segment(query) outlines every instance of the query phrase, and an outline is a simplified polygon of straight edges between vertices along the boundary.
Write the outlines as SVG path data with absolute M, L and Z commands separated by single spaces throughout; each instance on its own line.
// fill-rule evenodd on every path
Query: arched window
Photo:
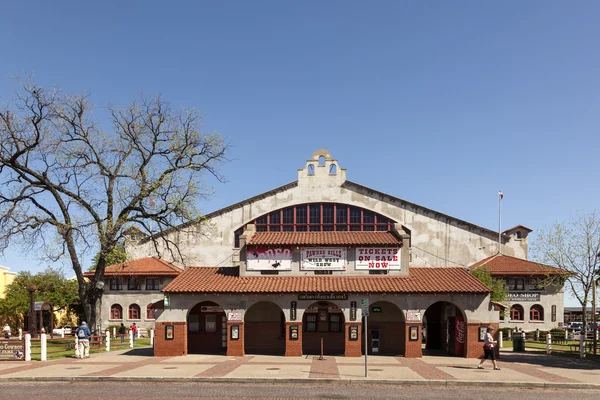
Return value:
M 312 176 L 313 175 L 315 174 L 315 166 L 313 164 L 309 164 L 308 167 L 308 175 Z
M 308 203 L 271 211 L 247 223 L 256 225 L 256 232 L 293 232 L 350 231 L 387 231 L 391 230 L 395 221 L 377 213 L 359 207 L 335 203 Z M 244 233 L 245 225 L 234 231 L 234 246 L 239 249 L 239 236 Z
M 146 310 L 146 319 L 155 319 L 155 311 L 157 311 L 153 308 L 153 304 L 151 303 L 152 304 L 148 304 Z
M 522 306 L 517 304 L 516 304 L 511 307 L 510 313 L 511 317 L 511 320 L 516 320 L 520 321 L 524 320 L 524 311 Z
M 129 310 L 128 319 L 131 320 L 139 320 L 140 318 L 140 308 L 137 304 L 133 304 L 129 306 Z
M 122 318 L 122 307 L 118 304 L 113 304 L 111 307 L 110 315 L 110 319 L 115 320 L 121 320 Z
M 318 166 L 325 166 L 325 157 L 323 156 L 319 156 L 318 162 L 319 162 Z
M 531 306 L 530 311 L 530 320 L 533 321 L 543 321 L 544 319 L 544 311 L 542 306 L 538 304 Z
M 330 166 L 329 173 L 331 175 L 336 175 L 337 171 L 337 168 L 335 164 L 331 164 Z

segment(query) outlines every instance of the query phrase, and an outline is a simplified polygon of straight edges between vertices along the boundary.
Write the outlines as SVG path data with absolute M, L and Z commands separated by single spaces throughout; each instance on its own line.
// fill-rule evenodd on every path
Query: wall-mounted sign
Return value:
M 174 340 L 174 325 L 166 325 L 165 328 L 165 340 Z
M 24 340 L 14 340 L 10 340 L 0 341 L 0 360 L 5 361 L 11 360 L 22 361 L 25 359 L 24 355 L 25 349 Z
M 239 325 L 232 325 L 231 328 L 230 335 L 230 339 L 233 340 L 239 340 Z
M 247 249 L 246 258 L 247 256 L 246 270 L 252 271 L 273 270 L 292 270 L 292 248 L 276 248 L 256 247 L 252 247 Z
M 410 332 L 409 340 L 412 341 L 418 341 L 419 337 L 418 336 L 418 326 L 410 326 L 409 330 Z
M 352 341 L 357 341 L 358 339 L 358 326 L 350 326 L 349 331 L 349 340 Z
M 356 248 L 356 257 L 355 270 L 401 270 L 401 248 L 366 247 L 368 248 Z
M 228 313 L 227 314 L 227 320 L 230 321 L 235 321 L 237 322 L 242 321 L 242 313 L 240 312 L 230 312 Z
M 201 306 L 201 312 L 207 312 L 205 313 L 216 312 L 222 312 L 223 310 L 221 307 L 217 306 Z
M 419 322 L 421 321 L 421 317 L 420 312 L 407 312 L 406 315 L 406 321 L 409 322 Z
M 381 307 L 372 307 L 371 310 L 371 312 L 375 313 L 379 313 L 383 310 L 382 309 Z
M 316 248 L 303 248 L 301 254 L 301 261 L 300 270 L 346 270 L 347 263 L 346 250 L 345 248 L 330 248 L 318 247 Z
M 506 296 L 505 300 L 508 301 L 539 301 L 542 295 L 538 292 L 522 292 L 520 293 L 508 293 Z
M 297 317 L 297 305 L 296 301 L 291 301 L 290 308 L 290 319 L 291 321 L 295 321 Z
M 343 311 L 339 308 L 340 307 L 333 305 L 335 306 L 329 306 L 328 308 L 328 312 L 331 313 L 339 313 Z
M 290 340 L 298 340 L 298 336 L 299 326 L 297 325 L 290 325 Z
M 347 300 L 347 293 L 311 293 L 307 294 L 298 294 L 298 300 Z
M 356 301 L 351 301 L 350 306 L 350 320 L 352 321 L 356 321 L 356 312 L 357 306 Z

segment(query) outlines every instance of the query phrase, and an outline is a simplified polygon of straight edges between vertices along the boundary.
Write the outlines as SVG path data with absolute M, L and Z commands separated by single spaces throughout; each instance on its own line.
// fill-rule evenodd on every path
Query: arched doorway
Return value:
M 267 301 L 262 301 L 253 305 L 245 312 L 244 321 L 244 350 L 246 354 L 285 355 L 285 317 L 283 311 L 277 304 Z
M 269 301 L 261 301 L 251 306 L 244 315 L 244 352 L 247 354 L 260 354 L 281 355 L 285 355 L 285 315 L 278 305 Z
M 188 315 L 187 321 L 188 329 L 188 353 L 193 354 L 220 354 L 226 351 L 227 343 L 227 333 L 225 312 L 217 303 L 206 301 L 198 304 L 191 309 Z
M 368 333 L 367 338 L 368 354 L 385 355 L 404 355 L 406 350 L 405 331 L 405 321 L 404 314 L 401 309 L 391 302 L 383 301 L 378 301 L 370 305 L 370 312 L 368 318 Z M 364 355 L 364 341 L 361 347 Z M 363 318 L 363 330 L 364 328 L 364 316 Z
M 433 304 L 426 310 L 423 320 L 423 326 L 425 346 L 426 351 L 438 354 L 447 354 L 453 356 L 465 356 L 466 352 L 466 317 L 459 308 L 450 302 L 441 301 Z
M 321 339 L 323 339 L 323 346 L 324 354 L 331 355 L 343 355 L 345 351 L 345 321 L 343 312 L 338 306 L 330 302 L 318 302 L 313 304 L 305 310 L 303 315 L 302 354 L 320 354 L 321 348 Z

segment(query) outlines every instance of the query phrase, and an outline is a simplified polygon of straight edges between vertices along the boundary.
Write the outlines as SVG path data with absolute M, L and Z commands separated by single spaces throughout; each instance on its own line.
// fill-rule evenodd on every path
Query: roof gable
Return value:
M 178 276 L 183 270 L 176 266 L 157 257 L 147 257 L 128 261 L 123 263 L 107 266 L 104 273 L 105 276 L 129 276 L 133 275 L 154 276 Z M 94 276 L 95 271 L 85 272 L 84 276 Z
M 556 275 L 569 274 L 566 272 L 559 268 L 554 267 L 506 255 L 497 254 L 478 262 L 469 268 L 473 269 L 485 266 L 487 267 L 491 275 Z

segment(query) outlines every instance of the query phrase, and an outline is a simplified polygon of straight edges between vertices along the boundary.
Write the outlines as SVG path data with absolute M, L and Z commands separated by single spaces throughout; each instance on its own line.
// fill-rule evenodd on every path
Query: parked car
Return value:
M 52 335 L 61 335 L 64 328 L 64 334 L 65 336 L 69 336 L 73 334 L 73 331 L 71 326 L 61 326 L 63 327 L 54 328 L 52 333 L 54 334 Z

